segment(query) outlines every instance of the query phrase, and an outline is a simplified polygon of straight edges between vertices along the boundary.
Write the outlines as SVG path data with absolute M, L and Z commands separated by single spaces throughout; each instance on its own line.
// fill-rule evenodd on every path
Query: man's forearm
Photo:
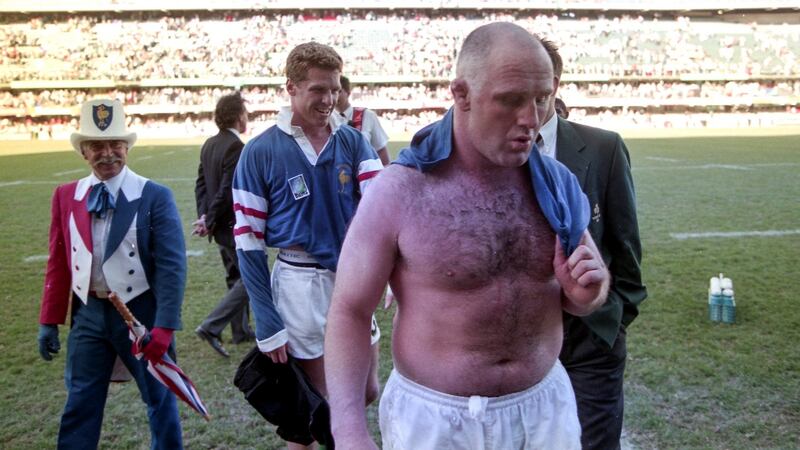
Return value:
M 371 315 L 353 314 L 334 302 L 329 312 L 325 343 L 325 374 L 331 412 L 331 427 L 337 444 L 343 445 L 347 442 L 357 442 L 370 439 L 367 425 L 365 407 L 365 388 L 367 380 L 371 350 L 369 334 Z

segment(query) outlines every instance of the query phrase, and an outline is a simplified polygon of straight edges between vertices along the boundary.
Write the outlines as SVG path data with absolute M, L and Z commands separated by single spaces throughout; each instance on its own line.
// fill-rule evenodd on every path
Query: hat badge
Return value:
M 108 128 L 111 123 L 113 119 L 113 108 L 109 105 L 102 104 L 92 105 L 92 113 L 93 121 L 100 131 L 104 131 Z

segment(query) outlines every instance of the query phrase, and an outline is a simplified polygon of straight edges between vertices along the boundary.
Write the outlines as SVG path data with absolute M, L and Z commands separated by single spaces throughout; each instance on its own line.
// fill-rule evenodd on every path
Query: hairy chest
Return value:
M 525 284 L 546 281 L 552 277 L 552 263 L 554 248 L 554 235 L 541 212 L 529 186 L 519 186 L 497 183 L 493 186 L 473 185 L 461 182 L 427 186 L 420 190 L 419 201 L 409 212 L 409 218 L 399 238 L 401 258 L 411 271 L 423 273 L 436 284 L 456 289 L 475 289 L 504 278 Z

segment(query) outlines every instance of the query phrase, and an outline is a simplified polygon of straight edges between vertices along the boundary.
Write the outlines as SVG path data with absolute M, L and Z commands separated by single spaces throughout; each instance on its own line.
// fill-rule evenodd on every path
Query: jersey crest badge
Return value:
M 309 196 L 310 192 L 307 185 L 303 174 L 300 174 L 289 179 L 288 183 L 295 200 L 299 200 Z

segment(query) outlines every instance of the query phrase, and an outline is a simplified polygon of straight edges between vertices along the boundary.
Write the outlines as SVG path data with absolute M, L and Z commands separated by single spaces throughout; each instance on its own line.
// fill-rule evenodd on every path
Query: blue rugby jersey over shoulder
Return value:
M 564 165 L 552 158 L 545 158 L 540 155 L 538 149 L 534 148 L 529 157 L 528 166 L 532 182 L 533 190 L 540 208 L 554 232 L 559 236 L 566 254 L 570 255 L 578 245 L 588 225 L 590 216 L 588 200 L 582 191 L 576 178 Z M 409 147 L 402 149 L 398 157 L 393 163 L 415 168 L 423 173 L 434 169 L 437 165 L 448 158 L 452 152 L 453 112 L 452 107 L 442 119 L 425 127 L 415 134 Z
M 284 248 L 300 246 L 326 268 L 335 271 L 346 228 L 353 216 L 364 186 L 382 167 L 377 155 L 358 130 L 330 119 L 332 132 L 327 143 L 314 162 L 302 149 L 289 126 L 291 113 L 284 111 L 279 123 L 248 142 L 244 148 L 237 166 L 232 185 L 236 218 L 235 233 L 241 273 L 250 297 L 256 319 L 256 330 L 259 341 L 276 338 L 275 349 L 286 342 L 284 323 L 273 305 L 266 248 Z

